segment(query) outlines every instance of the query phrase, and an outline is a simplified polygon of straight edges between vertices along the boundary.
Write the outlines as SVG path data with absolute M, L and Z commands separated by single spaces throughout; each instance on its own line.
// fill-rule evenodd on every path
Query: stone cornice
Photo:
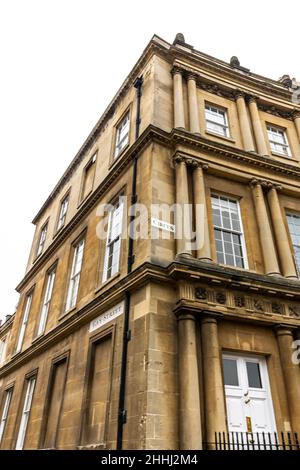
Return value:
M 152 40 L 151 40 L 145 49 L 142 55 L 137 62 L 104 112 L 79 150 L 59 181 L 50 194 L 32 221 L 33 224 L 36 224 L 40 217 L 48 206 L 53 200 L 64 186 L 93 145 L 99 137 L 106 124 L 113 116 L 117 107 L 122 99 L 126 94 L 131 86 L 133 86 L 136 79 L 153 55 L 158 54 L 164 57 L 168 60 L 167 51 L 160 45 Z
M 77 310 L 70 316 L 60 322 L 57 326 L 41 337 L 34 341 L 30 347 L 22 352 L 12 357 L 10 361 L 3 366 L 0 370 L 0 379 L 12 371 L 42 352 L 71 334 L 73 332 L 93 319 L 95 316 L 100 314 L 119 302 L 124 298 L 124 292 L 136 289 L 149 281 L 166 282 L 170 283 L 170 279 L 167 274 L 166 268 L 147 262 L 137 268 L 129 275 L 121 279 L 108 288 L 98 290 L 95 298 L 82 308 Z
M 236 312 L 228 310 L 226 311 L 219 310 L 218 307 L 209 307 L 203 308 L 203 306 L 196 302 L 183 300 L 183 301 L 178 302 L 174 311 L 175 315 L 179 316 L 181 315 L 192 314 L 197 320 L 204 317 L 214 319 L 218 321 L 218 319 L 235 321 L 239 323 L 249 323 L 252 325 L 261 325 L 276 328 L 282 328 L 282 318 L 275 318 L 274 315 L 266 313 L 256 313 L 254 312 L 248 315 L 241 315 L 241 313 L 237 311 Z M 285 318 L 284 328 L 291 330 L 297 330 L 300 325 L 300 320 L 296 321 L 292 318 Z
M 286 174 L 300 180 L 300 168 L 265 157 L 248 152 L 196 135 L 184 130 L 174 129 L 169 133 L 150 124 L 144 131 L 139 138 L 124 154 L 116 163 L 102 183 L 98 186 L 76 213 L 69 223 L 64 227 L 44 253 L 39 257 L 16 288 L 19 293 L 33 276 L 55 252 L 62 243 L 99 201 L 99 200 L 111 186 L 115 180 L 124 172 L 135 156 L 136 156 L 152 141 L 161 143 L 166 146 L 173 148 L 180 143 L 196 149 L 219 155 L 228 161 L 238 161 L 250 166 L 263 168 L 276 174 Z M 204 165 L 209 162 L 203 162 Z
M 192 49 L 184 49 L 173 46 L 166 41 L 155 35 L 148 44 L 143 53 L 110 103 L 63 175 L 32 221 L 35 224 L 48 206 L 57 195 L 69 179 L 93 144 L 99 136 L 106 123 L 114 114 L 116 107 L 132 85 L 134 81 L 151 57 L 155 54 L 165 58 L 170 64 L 174 63 L 175 66 L 183 67 L 178 61 L 184 59 L 193 65 L 190 67 L 184 65 L 184 70 L 189 74 L 199 75 L 198 70 L 193 68 L 193 66 L 216 73 L 216 75 L 227 77 L 236 82 L 246 87 L 252 86 L 258 90 L 271 96 L 278 96 L 290 102 L 291 92 L 278 82 L 256 74 L 251 73 L 245 74 L 240 72 L 235 68 L 231 68 L 229 64 L 225 62 L 208 55 Z M 217 94 L 221 93 L 231 99 L 235 99 L 234 90 L 216 84 L 213 79 L 210 81 L 205 81 L 202 77 L 198 85 L 206 90 Z M 277 107 L 275 113 L 282 112 Z M 295 112 L 300 112 L 297 108 Z M 239 84 L 235 85 L 239 88 Z
M 182 74 L 187 80 L 190 75 L 196 80 L 197 87 L 209 93 L 211 93 L 221 97 L 235 101 L 239 95 L 245 97 L 248 101 L 252 99 L 256 101 L 259 109 L 264 112 L 290 120 L 293 120 L 300 110 L 293 107 L 294 105 L 289 98 L 287 101 L 289 101 L 291 108 L 276 106 L 272 103 L 267 103 L 267 97 L 261 97 L 250 94 L 246 90 L 242 90 L 238 88 L 234 88 L 234 84 L 227 86 L 223 84 L 217 83 L 212 79 L 208 79 L 207 77 L 203 77 L 199 71 L 198 74 L 195 70 L 190 68 L 175 61 L 172 70 L 176 70 L 177 74 L 180 70 Z
M 300 176 L 300 166 L 293 165 L 277 161 L 271 157 L 267 157 L 230 146 L 230 145 L 217 142 L 201 136 L 194 134 L 182 129 L 173 129 L 171 133 L 171 138 L 173 143 L 184 144 L 192 148 L 197 148 L 209 152 L 217 154 L 228 160 L 234 160 L 243 162 L 251 166 L 265 168 L 272 172 L 286 174 L 294 177 L 298 179 Z
M 213 263 L 208 263 L 200 261 L 195 258 L 188 259 L 180 257 L 166 267 L 150 262 L 146 262 L 137 268 L 130 274 L 120 279 L 109 287 L 96 290 L 95 298 L 82 308 L 77 310 L 69 317 L 63 320 L 52 330 L 32 343 L 30 347 L 21 353 L 14 356 L 0 370 L 0 379 L 25 363 L 68 336 L 73 332 L 90 322 L 95 316 L 100 314 L 123 299 L 125 291 L 135 290 L 150 281 L 168 284 L 182 280 L 189 280 L 194 283 L 202 282 L 215 287 L 245 291 L 249 294 L 258 294 L 272 296 L 290 301 L 300 300 L 300 282 L 281 278 L 276 278 L 223 266 Z M 290 317 L 289 322 L 299 327 L 299 320 Z
M 196 71 L 192 67 L 196 67 L 212 72 L 221 78 L 223 77 L 229 79 L 234 83 L 242 85 L 247 88 L 251 87 L 257 89 L 257 90 L 270 96 L 275 96 L 290 102 L 292 94 L 291 91 L 278 82 L 251 72 L 246 74 L 239 71 L 235 68 L 231 68 L 229 64 L 220 60 L 202 53 L 184 51 L 173 47 L 171 49 L 174 59 L 174 64 L 181 66 L 183 70 L 187 70 Z M 187 61 L 191 66 L 190 68 L 180 63 L 182 61 Z
M 168 273 L 172 278 L 177 280 L 182 279 L 188 279 L 192 276 L 193 281 L 198 278 L 199 281 L 211 283 L 216 286 L 248 291 L 255 287 L 255 292 L 259 293 L 263 295 L 272 293 L 277 295 L 282 298 L 286 298 L 299 301 L 300 299 L 300 280 L 292 280 L 282 277 L 275 277 L 256 273 L 245 270 L 240 270 L 226 266 L 222 266 L 215 263 L 201 261 L 195 258 L 180 257 L 168 266 Z
M 15 314 L 12 314 L 9 319 L 3 322 L 0 326 L 0 336 L 4 335 L 12 326 L 14 320 Z

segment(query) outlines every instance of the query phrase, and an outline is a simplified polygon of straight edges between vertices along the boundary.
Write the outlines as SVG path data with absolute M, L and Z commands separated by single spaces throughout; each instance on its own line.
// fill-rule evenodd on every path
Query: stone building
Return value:
M 15 315 L 0 327 L 0 339 L 5 337 L 5 353 L 0 370 L 0 449 L 83 449 L 199 449 L 214 442 L 216 432 L 300 432 L 300 373 L 295 346 L 300 330 L 300 105 L 294 100 L 294 83 L 287 75 L 277 81 L 260 76 L 241 65 L 235 56 L 227 63 L 197 51 L 179 33 L 172 44 L 154 36 L 85 142 L 33 220 L 36 228 L 25 276 L 17 287 L 21 297 Z M 183 225 L 180 209 L 191 208 L 183 214 Z M 167 211 L 177 203 L 176 211 Z M 108 233 L 102 236 L 105 225 Z

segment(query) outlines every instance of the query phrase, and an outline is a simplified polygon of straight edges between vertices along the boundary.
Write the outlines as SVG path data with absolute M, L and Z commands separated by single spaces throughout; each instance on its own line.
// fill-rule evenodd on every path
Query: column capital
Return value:
M 272 189 L 281 190 L 282 188 L 283 187 L 279 184 L 268 180 L 266 180 L 254 178 L 250 180 L 249 185 L 252 187 L 256 187 L 254 186 L 260 185 L 263 189 L 268 191 Z
M 273 189 L 277 190 L 275 191 L 280 191 L 282 189 L 282 185 L 281 185 L 277 183 L 272 182 L 268 182 L 267 190 L 269 191 Z
M 184 69 L 181 67 L 175 64 L 174 64 L 171 70 L 171 73 L 172 75 L 179 74 L 183 75 L 184 73 Z
M 202 313 L 203 316 L 201 318 L 201 324 L 211 323 L 213 324 L 217 324 L 219 319 L 223 317 L 223 314 L 218 312 L 212 312 L 203 310 Z
M 262 181 L 258 179 L 254 178 L 250 180 L 249 183 L 250 187 L 255 187 L 260 185 L 260 186 L 262 185 Z
M 199 77 L 199 76 L 196 72 L 192 71 L 185 71 L 185 75 L 187 80 L 193 80 L 197 82 L 197 80 Z
M 173 157 L 173 161 L 175 165 L 177 164 L 184 163 L 188 166 L 194 168 L 192 169 L 202 168 L 203 171 L 207 171 L 209 167 L 209 164 L 205 162 L 200 161 L 194 158 L 177 154 Z
M 283 324 L 279 324 L 274 327 L 277 337 L 282 336 L 289 336 L 293 337 L 293 330 L 297 329 L 296 328 L 295 326 Z
M 189 159 L 187 162 L 187 164 L 193 167 L 193 169 L 201 168 L 203 171 L 207 171 L 209 167 L 209 164 L 193 159 Z
M 259 97 L 255 95 L 247 94 L 245 95 L 246 101 L 250 104 L 252 102 L 256 103 L 256 105 L 259 99 Z
M 190 320 L 195 321 L 195 315 L 192 313 L 187 313 L 179 312 L 177 316 L 177 321 Z
M 181 163 L 187 163 L 186 158 L 184 156 L 180 155 L 177 155 L 173 157 L 173 161 L 175 165 L 177 165 Z
M 294 108 L 291 113 L 293 120 L 298 119 L 296 118 L 300 118 L 300 109 L 298 109 Z
M 237 89 L 233 92 L 234 97 L 236 100 L 240 97 L 244 98 L 245 100 L 246 94 L 244 91 Z

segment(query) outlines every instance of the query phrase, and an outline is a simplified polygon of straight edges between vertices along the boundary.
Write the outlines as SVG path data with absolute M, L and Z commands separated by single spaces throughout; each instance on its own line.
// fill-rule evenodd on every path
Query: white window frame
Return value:
M 288 227 L 294 253 L 293 254 L 296 269 L 298 277 L 300 277 L 300 244 L 294 243 L 293 236 L 291 232 L 291 226 L 289 221 L 293 218 L 298 219 L 300 222 L 300 213 L 295 213 L 288 211 L 286 213 Z M 299 236 L 298 234 L 296 235 L 300 237 L 300 225 L 299 228 Z M 296 226 L 298 225 L 294 224 L 292 225 Z
M 122 230 L 123 222 L 124 202 L 120 199 L 109 212 L 108 221 L 108 227 L 104 260 L 103 277 L 102 282 L 105 282 L 118 272 L 120 263 Z M 119 229 L 115 230 L 117 226 Z
M 1 418 L 0 423 L 0 445 L 1 443 L 4 433 L 7 420 L 13 392 L 13 388 L 12 387 L 6 390 L 5 391 L 5 397 L 3 409 Z
M 206 131 L 222 137 L 230 137 L 230 133 L 229 128 L 227 110 L 224 108 L 220 107 L 220 106 L 208 103 L 205 103 L 205 113 L 206 127 Z M 224 123 L 222 124 L 220 123 L 216 120 L 210 118 L 210 113 L 213 117 L 213 115 L 218 115 L 218 114 L 224 117 Z M 216 126 L 221 129 L 223 130 L 219 132 L 213 127 Z M 212 123 L 214 125 L 210 127 L 209 127 Z
M 48 227 L 48 221 L 42 228 L 40 233 L 39 240 L 38 244 L 37 249 L 36 255 L 37 257 L 43 253 L 47 235 Z
M 130 112 L 128 111 L 118 125 L 117 124 L 116 131 L 115 143 L 114 158 L 116 159 L 120 155 L 124 148 L 128 145 L 129 141 L 130 125 Z M 123 136 L 122 134 L 124 131 L 125 128 L 125 133 Z
M 26 296 L 26 298 L 25 307 L 19 332 L 18 337 L 16 348 L 16 353 L 20 352 L 22 348 L 24 338 L 27 325 L 31 307 L 32 303 L 32 293 L 31 293 Z
M 24 445 L 26 434 L 32 403 L 34 390 L 35 389 L 36 377 L 32 377 L 27 380 L 26 394 L 24 401 L 21 419 L 18 434 L 15 450 L 22 450 Z
M 288 140 L 286 133 L 286 130 L 278 126 L 271 124 L 267 124 L 267 132 L 270 146 L 273 153 L 278 154 L 285 157 L 291 157 L 291 152 Z M 282 142 L 277 141 L 271 136 L 275 136 L 273 135 L 278 135 L 282 137 Z M 277 148 L 279 145 L 280 149 Z
M 0 367 L 3 365 L 6 357 L 7 342 L 8 338 L 8 334 L 4 336 L 0 339 Z
M 37 333 L 37 337 L 44 333 L 48 316 L 50 304 L 52 296 L 54 283 L 55 279 L 56 270 L 54 267 L 47 275 L 46 287 L 45 289 L 42 306 L 39 321 Z
M 85 240 L 81 239 L 74 247 L 72 266 L 70 276 L 67 295 L 66 306 L 65 311 L 72 309 L 76 304 L 79 287 L 81 271 L 82 267 L 84 250 Z
M 228 229 L 224 227 L 216 225 L 213 221 L 213 229 L 219 230 L 221 232 L 225 232 L 236 235 L 240 237 L 240 242 L 242 250 L 242 259 L 244 264 L 244 268 L 235 264 L 234 265 L 223 263 L 227 266 L 231 266 L 235 268 L 242 269 L 248 269 L 248 262 L 246 246 L 243 226 L 242 221 L 240 205 L 239 200 L 229 196 L 213 192 L 211 195 L 211 204 L 213 210 L 214 206 L 213 197 L 219 198 L 224 198 L 231 202 L 236 203 L 240 227 L 240 231 L 233 229 Z M 223 237 L 222 238 L 223 255 L 226 262 L 224 242 Z M 234 263 L 236 255 L 233 248 L 233 253 Z M 216 247 L 216 239 L 214 233 L 215 245 Z M 216 251 L 217 254 L 217 248 Z
M 65 225 L 66 217 L 68 209 L 69 203 L 69 194 L 65 196 L 61 203 L 60 208 L 59 216 L 57 226 L 57 231 L 58 231 Z

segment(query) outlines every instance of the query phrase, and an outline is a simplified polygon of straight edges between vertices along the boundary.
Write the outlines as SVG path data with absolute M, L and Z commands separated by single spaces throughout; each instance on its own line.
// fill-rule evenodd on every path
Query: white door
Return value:
M 258 440 L 263 444 L 265 441 L 262 433 L 272 433 L 270 442 L 274 442 L 274 433 L 276 429 L 274 413 L 268 377 L 266 361 L 264 357 L 254 356 L 240 356 L 229 354 L 223 354 L 223 368 L 228 424 L 228 430 L 230 434 L 230 442 L 240 441 L 242 437 L 241 433 L 254 433 L 242 435 L 246 443 L 250 438 L 250 444 L 254 444 Z M 269 443 L 269 437 L 267 434 L 265 442 Z

